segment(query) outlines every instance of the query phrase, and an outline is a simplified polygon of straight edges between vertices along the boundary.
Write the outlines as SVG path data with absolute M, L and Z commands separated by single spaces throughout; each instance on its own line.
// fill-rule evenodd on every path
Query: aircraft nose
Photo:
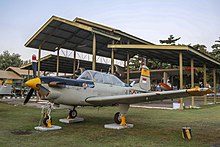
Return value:
M 35 78 L 30 80 L 29 80 L 26 82 L 25 83 L 26 85 L 36 90 L 38 90 L 40 89 L 36 86 L 39 84 L 41 84 L 41 82 L 40 78 Z

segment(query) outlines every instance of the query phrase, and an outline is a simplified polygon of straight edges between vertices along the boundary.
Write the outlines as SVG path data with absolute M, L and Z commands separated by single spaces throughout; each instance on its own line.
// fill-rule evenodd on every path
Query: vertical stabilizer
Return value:
M 150 76 L 150 71 L 148 67 L 144 65 L 143 65 L 141 70 L 141 74 L 139 84 L 140 88 L 144 90 L 149 91 L 151 89 Z

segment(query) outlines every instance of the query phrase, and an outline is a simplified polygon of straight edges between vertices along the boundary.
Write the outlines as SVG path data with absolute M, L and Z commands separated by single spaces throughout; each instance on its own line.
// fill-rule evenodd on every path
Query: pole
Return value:
M 114 74 L 114 48 L 112 48 L 111 55 L 111 74 Z M 113 39 L 112 44 L 114 44 L 114 40 Z
M 92 70 L 96 70 L 96 36 L 94 32 L 93 36 L 93 40 L 92 53 L 93 53 L 92 60 L 93 58 L 92 65 Z
M 195 59 L 191 58 L 191 88 L 194 88 L 194 60 Z M 195 104 L 194 101 L 194 96 L 192 96 L 191 104 L 192 108 Z
M 207 79 L 207 75 L 206 71 L 207 69 L 206 68 L 206 64 L 204 64 L 204 71 L 203 80 L 204 86 L 205 88 L 207 84 L 207 80 L 205 79 Z M 204 105 L 207 105 L 207 97 L 208 96 L 204 95 Z
M 40 65 L 41 51 L 41 46 L 39 46 L 38 55 L 38 77 L 40 77 Z
M 182 51 L 180 51 L 179 54 L 179 66 L 180 70 L 179 68 L 180 72 L 179 70 L 180 74 L 180 89 L 183 89 L 183 63 L 182 59 L 183 61 L 182 56 Z M 183 110 L 183 98 L 180 98 L 180 110 Z
M 56 72 L 56 76 L 59 76 L 59 51 L 60 49 L 58 47 L 57 52 L 57 63 Z
M 216 69 L 213 69 L 213 76 L 214 90 L 214 102 L 216 105 Z
M 129 53 L 127 53 L 127 84 L 129 84 L 130 75 L 129 62 L 130 56 L 129 58 Z
M 75 79 L 75 75 L 76 63 L 76 49 L 74 49 L 74 53 L 73 56 L 74 54 L 73 61 L 73 79 Z

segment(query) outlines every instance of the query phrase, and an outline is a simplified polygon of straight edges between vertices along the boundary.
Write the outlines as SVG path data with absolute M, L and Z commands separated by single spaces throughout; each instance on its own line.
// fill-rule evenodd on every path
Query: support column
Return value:
M 194 88 L 194 60 L 195 59 L 191 58 L 191 88 Z M 194 101 L 194 96 L 192 96 L 191 104 L 192 108 L 195 104 Z
M 41 52 L 41 46 L 39 46 L 38 55 L 38 77 L 40 77 L 40 66 Z
M 27 80 L 31 79 L 30 78 L 30 70 L 28 68 L 28 75 Z
M 129 62 L 130 56 L 129 58 L 129 53 L 127 53 L 127 84 L 129 84 L 130 74 Z
M 167 72 L 163 72 L 163 83 L 167 84 L 168 76 Z
M 206 87 L 207 83 L 207 76 L 206 72 L 207 68 L 206 70 L 206 64 L 204 64 L 204 70 L 203 79 L 204 87 Z M 207 97 L 208 96 L 204 95 L 204 105 L 207 105 Z
M 93 40 L 92 53 L 93 53 L 92 60 L 92 70 L 96 70 L 96 36 L 94 32 L 93 36 Z
M 214 93 L 214 102 L 216 105 L 216 69 L 213 69 L 213 79 Z
M 59 53 L 60 49 L 58 47 L 57 52 L 57 63 L 56 72 L 56 76 L 59 76 Z
M 73 59 L 73 79 L 75 79 L 75 75 L 76 63 L 76 49 L 74 49 L 74 53 L 73 56 L 74 54 Z
M 180 77 L 180 89 L 183 89 L 183 63 L 182 59 L 183 61 L 182 56 L 182 51 L 180 51 L 179 54 L 179 63 Z M 183 110 L 183 98 L 180 98 L 180 110 Z
M 112 47 L 111 58 L 111 74 L 114 74 L 114 49 Z M 114 44 L 114 40 L 113 39 L 112 44 Z

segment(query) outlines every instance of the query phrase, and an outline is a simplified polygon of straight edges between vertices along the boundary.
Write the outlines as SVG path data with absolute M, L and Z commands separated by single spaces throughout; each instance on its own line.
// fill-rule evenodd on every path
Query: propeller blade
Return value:
M 31 88 L 27 95 L 27 96 L 24 102 L 24 105 L 28 102 L 32 95 L 34 91 L 34 90 L 35 89 Z
M 47 97 L 49 95 L 50 91 L 46 88 L 40 84 L 38 84 L 37 87 L 39 88 L 38 92 L 41 96 L 45 97 L 46 96 Z

